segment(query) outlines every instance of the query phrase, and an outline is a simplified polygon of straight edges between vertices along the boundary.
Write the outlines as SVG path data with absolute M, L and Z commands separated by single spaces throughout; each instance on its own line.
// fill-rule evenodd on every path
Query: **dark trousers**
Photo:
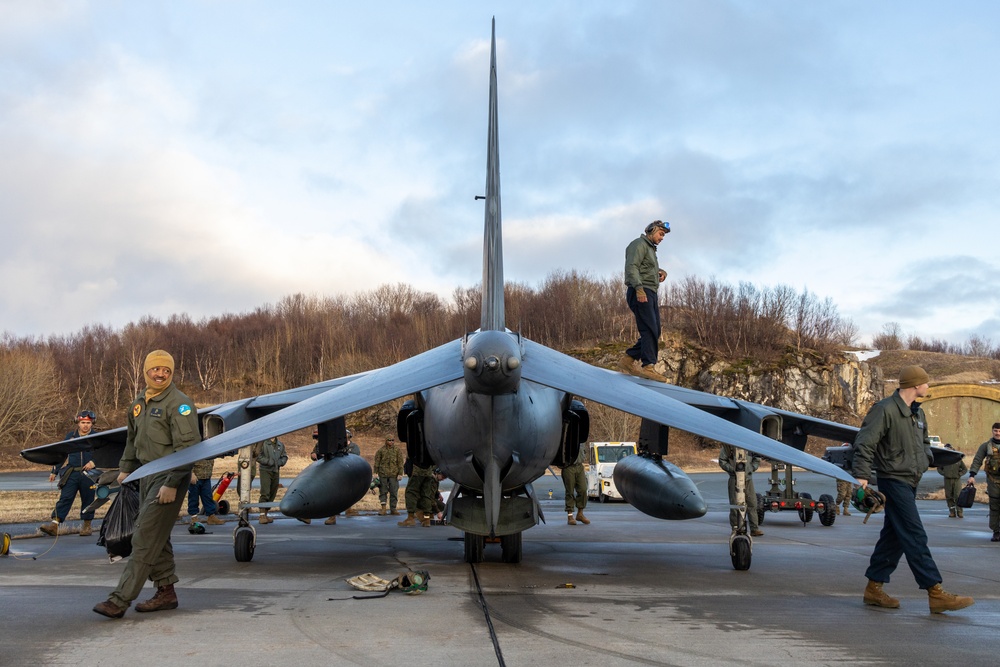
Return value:
M 209 516 L 216 514 L 217 510 L 217 504 L 213 498 L 212 483 L 211 479 L 203 479 L 194 484 L 189 485 L 187 497 L 188 499 L 188 515 L 194 516 L 199 514 L 199 501 L 204 510 L 204 515 Z
M 83 513 L 83 510 L 94 501 L 95 492 L 92 488 L 93 482 L 81 472 L 75 471 L 69 474 L 66 484 L 60 490 L 60 495 L 53 513 L 52 518 L 57 518 L 60 523 L 64 522 L 69 512 L 78 493 L 81 500 L 81 520 L 94 520 L 94 512 Z
M 658 358 L 658 345 L 661 332 L 660 312 L 658 303 L 657 292 L 643 287 L 647 298 L 645 303 L 639 302 L 636 297 L 636 291 L 631 286 L 627 288 L 626 298 L 628 306 L 635 316 L 639 337 L 636 343 L 626 350 L 626 354 L 640 361 L 643 366 L 654 364 Z
M 916 488 L 902 481 L 881 477 L 877 479 L 879 491 L 886 496 L 884 524 L 879 539 L 871 556 L 866 575 L 868 579 L 878 582 L 889 582 L 891 573 L 896 569 L 901 556 L 905 554 L 907 562 L 920 589 L 927 589 L 941 582 L 942 578 L 930 553 L 927 536 L 916 506 Z

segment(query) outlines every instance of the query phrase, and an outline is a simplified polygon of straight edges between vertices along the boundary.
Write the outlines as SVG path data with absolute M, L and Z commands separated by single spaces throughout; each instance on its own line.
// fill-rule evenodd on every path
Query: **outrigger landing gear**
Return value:
M 737 524 L 732 533 L 729 540 L 731 558 L 734 569 L 739 570 L 748 570 L 751 564 L 752 556 L 752 539 L 748 532 L 746 497 L 745 495 L 746 487 L 747 454 L 745 449 L 734 448 L 734 461 L 736 488 L 736 504 L 732 507 L 737 510 Z

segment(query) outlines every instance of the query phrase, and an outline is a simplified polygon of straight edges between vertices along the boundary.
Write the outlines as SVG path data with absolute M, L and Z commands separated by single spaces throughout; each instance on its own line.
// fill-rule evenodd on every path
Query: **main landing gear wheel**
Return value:
M 464 554 L 466 563 L 480 563 L 483 559 L 485 538 L 481 535 L 478 535 L 467 532 L 464 535 Z
M 248 562 L 252 560 L 255 548 L 255 535 L 253 529 L 249 527 L 241 527 L 236 530 L 234 537 L 234 547 L 235 557 L 238 562 Z
M 501 550 L 502 562 L 507 563 L 520 563 L 522 559 L 522 532 L 518 532 L 509 535 L 501 536 Z
M 798 510 L 798 512 L 800 519 L 803 523 L 808 523 L 813 519 L 814 510 L 803 507 Z M 813 498 L 809 493 L 803 492 L 799 494 L 799 498 L 810 500 Z
M 226 515 L 230 514 L 230 504 L 228 500 L 220 500 L 217 505 L 218 509 L 218 513 L 221 515 Z
M 819 514 L 820 521 L 823 526 L 831 526 L 834 524 L 836 517 L 836 508 L 834 498 L 829 494 L 822 494 L 819 499 L 824 505 L 824 509 Z
M 752 546 L 750 538 L 746 535 L 735 535 L 731 538 L 730 545 L 730 549 L 732 562 L 734 569 L 746 571 L 750 568 L 752 556 Z

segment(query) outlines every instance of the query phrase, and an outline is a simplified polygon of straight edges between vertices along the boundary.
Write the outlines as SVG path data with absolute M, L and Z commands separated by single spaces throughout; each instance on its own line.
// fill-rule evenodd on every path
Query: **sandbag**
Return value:
M 97 545 L 105 547 L 112 560 L 128 557 L 132 551 L 132 537 L 139 512 L 140 500 L 138 481 L 123 485 L 111 504 L 101 526 L 99 539 Z

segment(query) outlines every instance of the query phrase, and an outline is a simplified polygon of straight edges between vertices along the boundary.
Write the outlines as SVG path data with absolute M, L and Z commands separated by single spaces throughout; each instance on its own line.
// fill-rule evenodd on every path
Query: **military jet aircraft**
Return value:
M 829 476 L 854 481 L 843 469 L 803 452 L 807 435 L 852 441 L 856 428 L 825 420 L 686 389 L 595 367 L 529 340 L 506 328 L 502 248 L 495 24 L 490 58 L 481 327 L 451 342 L 388 367 L 286 391 L 200 409 L 204 441 L 138 468 L 129 480 L 226 454 L 253 443 L 317 424 L 322 456 L 298 475 L 279 504 L 283 514 L 298 518 L 320 518 L 340 513 L 359 500 L 368 489 L 373 473 L 364 458 L 342 452 L 346 414 L 409 395 L 397 417 L 397 433 L 414 462 L 435 464 L 455 482 L 446 510 L 449 524 L 464 532 L 464 557 L 469 563 L 482 561 L 485 537 L 500 537 L 502 561 L 516 563 L 522 559 L 522 533 L 545 519 L 531 484 L 550 466 L 571 463 L 588 437 L 589 420 L 584 398 L 642 417 L 638 455 L 624 459 L 616 468 L 614 480 L 628 502 L 643 512 L 662 519 L 678 520 L 702 517 L 708 508 L 696 486 L 680 469 L 662 458 L 668 453 L 669 428 L 677 428 Z M 95 455 L 106 464 L 124 442 L 123 428 L 21 452 L 27 459 L 44 464 L 72 449 L 95 448 Z M 243 515 L 234 537 L 237 559 L 251 559 L 256 534 Z

